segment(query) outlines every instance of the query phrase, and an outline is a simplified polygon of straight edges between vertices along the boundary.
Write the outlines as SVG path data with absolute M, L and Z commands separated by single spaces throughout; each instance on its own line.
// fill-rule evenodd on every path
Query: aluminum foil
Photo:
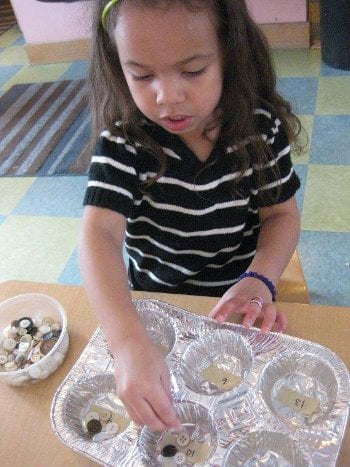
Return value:
M 218 322 L 159 301 L 142 299 L 133 301 L 152 340 L 158 345 L 166 359 L 171 375 L 174 407 L 182 423 L 183 433 L 168 432 L 160 433 L 136 425 L 130 420 L 117 395 L 114 377 L 114 366 L 118 365 L 109 352 L 102 330 L 98 328 L 72 369 L 56 392 L 51 408 L 51 422 L 56 434 L 65 445 L 103 465 L 124 467 L 159 466 L 187 466 L 228 467 L 243 466 L 248 467 L 335 466 L 347 423 L 350 395 L 350 380 L 348 370 L 342 361 L 330 350 L 317 344 L 289 336 L 275 333 L 263 334 L 257 328 L 247 329 L 240 325 Z M 125 422 L 113 437 L 101 433 L 91 436 L 86 427 L 86 414 L 97 405 L 120 415 Z M 177 454 L 169 455 L 169 445 Z

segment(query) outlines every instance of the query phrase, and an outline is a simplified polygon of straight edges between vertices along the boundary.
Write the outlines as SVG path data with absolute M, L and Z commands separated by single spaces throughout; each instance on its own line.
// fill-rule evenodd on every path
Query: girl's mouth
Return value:
M 167 130 L 175 132 L 180 131 L 182 131 L 186 129 L 190 126 L 192 118 L 188 116 L 178 115 L 180 116 L 165 117 L 161 119 L 162 124 Z

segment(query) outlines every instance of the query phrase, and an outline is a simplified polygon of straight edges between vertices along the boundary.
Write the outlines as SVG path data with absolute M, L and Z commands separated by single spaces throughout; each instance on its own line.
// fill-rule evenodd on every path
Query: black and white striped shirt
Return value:
M 257 109 L 255 113 L 259 122 L 260 133 L 272 150 L 272 157 L 263 165 L 255 163 L 253 153 L 251 164 L 239 182 L 237 190 L 233 190 L 233 180 L 239 176 L 234 148 L 228 147 L 223 154 L 215 147 L 206 162 L 201 162 L 180 138 L 155 125 L 150 125 L 151 136 L 161 145 L 168 158 L 167 171 L 149 188 L 145 189 L 143 182 L 157 173 L 159 168 L 158 160 L 147 153 L 138 145 L 130 145 L 122 135 L 115 136 L 106 131 L 102 133 L 91 162 L 88 185 L 84 201 L 84 205 L 92 205 L 110 209 L 127 217 L 126 246 L 129 256 L 129 279 L 132 287 L 137 290 L 217 296 L 221 296 L 248 267 L 255 254 L 259 228 L 258 208 L 274 203 L 261 197 L 280 185 L 278 204 L 293 196 L 300 184 L 291 162 L 289 142 L 278 120 L 264 109 Z M 264 171 L 266 183 L 260 187 L 256 173 Z M 276 166 L 280 175 L 276 179 Z

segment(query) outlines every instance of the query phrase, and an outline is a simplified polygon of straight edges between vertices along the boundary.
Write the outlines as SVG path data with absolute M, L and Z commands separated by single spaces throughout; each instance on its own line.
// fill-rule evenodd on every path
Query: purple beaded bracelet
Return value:
M 276 293 L 276 289 L 274 285 L 271 280 L 270 280 L 266 277 L 265 276 L 254 271 L 247 271 L 242 274 L 238 277 L 237 282 L 238 282 L 244 278 L 248 277 L 252 277 L 257 279 L 263 282 L 272 294 L 272 300 L 275 301 Z

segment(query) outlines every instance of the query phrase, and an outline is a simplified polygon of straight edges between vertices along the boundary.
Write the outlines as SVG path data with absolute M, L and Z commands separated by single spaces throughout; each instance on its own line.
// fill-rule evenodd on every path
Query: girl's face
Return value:
M 120 8 L 114 35 L 123 71 L 134 102 L 142 113 L 149 119 L 172 133 L 179 134 L 184 141 L 193 141 L 200 138 L 205 125 L 210 121 L 221 97 L 223 77 L 222 56 L 215 26 L 215 19 L 207 11 L 191 12 L 181 5 L 177 3 L 165 9 L 134 6 L 126 1 Z

